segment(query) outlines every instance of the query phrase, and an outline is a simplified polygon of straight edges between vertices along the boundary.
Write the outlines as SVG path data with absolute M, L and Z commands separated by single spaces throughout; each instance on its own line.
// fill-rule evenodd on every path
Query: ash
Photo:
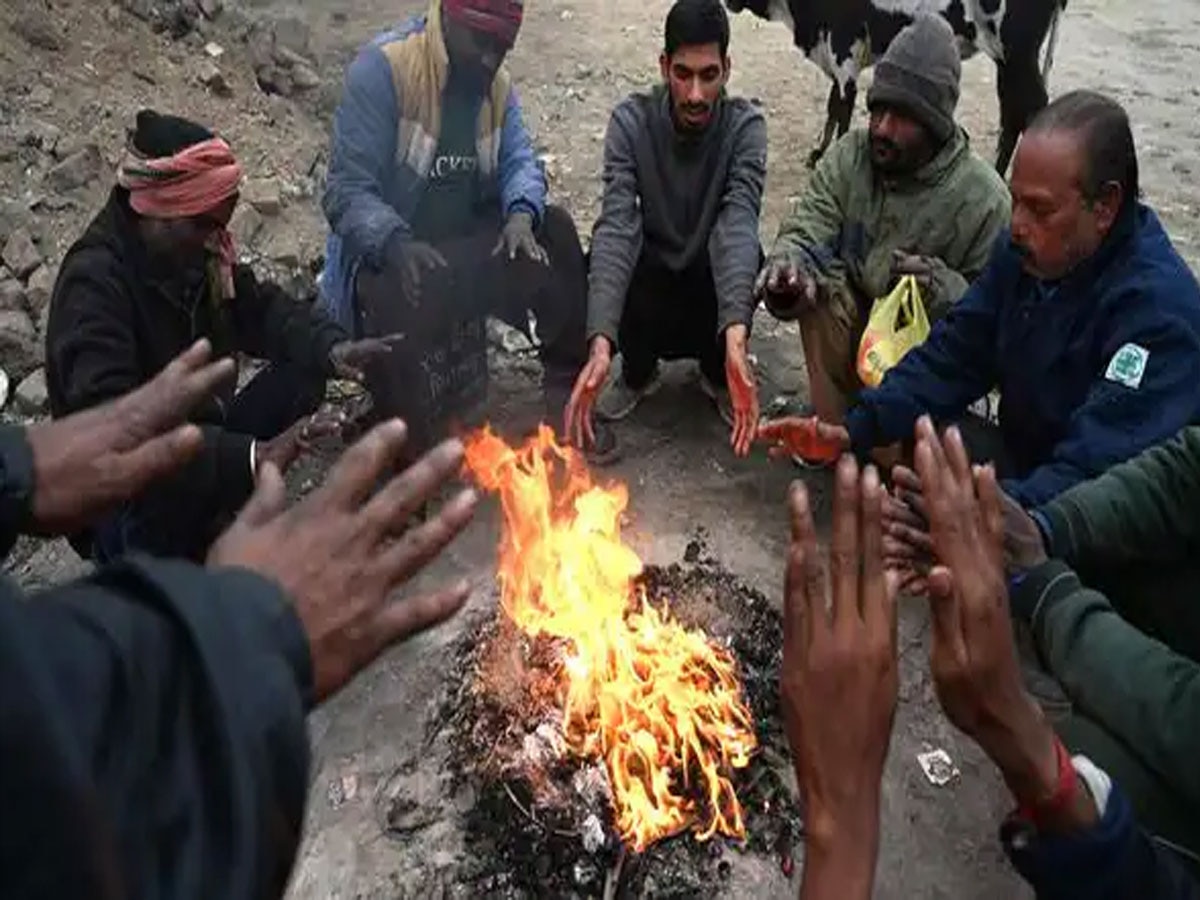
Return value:
M 795 800 L 778 699 L 778 676 L 782 650 L 782 619 L 765 597 L 741 584 L 706 553 L 702 534 L 688 546 L 684 565 L 648 566 L 640 580 L 654 605 L 666 604 L 685 625 L 700 627 L 734 653 L 760 744 L 748 766 L 731 774 L 745 812 L 746 840 L 739 841 L 718 836 L 701 844 L 688 831 L 661 841 L 640 855 L 624 849 L 613 828 L 608 778 L 604 765 L 564 754 L 556 686 L 562 648 L 557 641 L 525 637 L 502 614 L 469 631 L 454 649 L 462 677 L 446 686 L 426 736 L 449 747 L 447 765 L 454 791 L 474 799 L 462 815 L 469 855 L 457 865 L 451 881 L 471 895 L 512 898 L 539 897 L 716 897 L 729 892 L 731 878 L 742 857 L 763 857 L 790 877 L 796 845 L 802 835 L 801 816 Z

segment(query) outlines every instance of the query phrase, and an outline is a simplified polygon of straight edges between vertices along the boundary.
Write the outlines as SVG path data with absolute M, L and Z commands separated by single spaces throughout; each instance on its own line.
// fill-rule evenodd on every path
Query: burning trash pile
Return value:
M 496 851 L 468 876 L 483 890 L 519 889 L 543 895 L 616 894 L 665 878 L 673 892 L 689 880 L 708 894 L 731 867 L 720 859 L 729 838 L 740 851 L 777 854 L 787 875 L 800 821 L 779 775 L 787 767 L 776 699 L 781 633 L 779 617 L 766 602 L 715 568 L 648 570 L 620 534 L 628 496 L 624 485 L 595 485 L 580 455 L 557 444 L 545 427 L 523 447 L 516 450 L 485 428 L 466 441 L 466 466 L 481 488 L 499 495 L 504 516 L 496 575 L 503 614 L 470 635 L 461 650 L 469 667 L 438 718 L 453 729 L 452 769 L 475 785 L 478 800 L 467 818 L 473 845 Z

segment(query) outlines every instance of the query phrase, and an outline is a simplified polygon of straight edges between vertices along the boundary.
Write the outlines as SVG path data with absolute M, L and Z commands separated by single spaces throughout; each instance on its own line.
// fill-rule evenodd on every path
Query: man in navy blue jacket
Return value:
M 861 455 L 910 437 L 915 420 L 926 412 L 941 420 L 960 420 L 972 402 L 995 388 L 1000 388 L 999 434 L 1001 446 L 995 453 L 973 446 L 974 456 L 992 459 L 1000 469 L 1004 491 L 1027 507 L 1040 504 L 1177 433 L 1200 413 L 1200 287 L 1152 211 L 1138 202 L 1138 165 L 1128 118 L 1119 104 L 1095 92 L 1076 91 L 1049 104 L 1022 138 L 1011 180 L 1013 207 L 1011 231 L 1000 238 L 981 277 L 927 338 L 887 374 L 879 388 L 862 392 L 843 429 L 823 426 L 824 435 Z M 796 424 L 785 421 L 764 426 L 765 437 L 779 439 Z

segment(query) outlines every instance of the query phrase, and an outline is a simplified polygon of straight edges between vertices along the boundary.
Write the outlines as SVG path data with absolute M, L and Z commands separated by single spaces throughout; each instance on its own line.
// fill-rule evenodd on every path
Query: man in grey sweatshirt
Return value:
M 758 420 L 757 389 L 746 351 L 754 306 L 754 281 L 763 258 L 757 229 L 768 154 L 765 122 L 761 112 L 746 99 L 727 97 L 729 22 L 720 0 L 678 0 L 667 15 L 660 66 L 664 83 L 645 93 L 632 94 L 615 109 L 608 127 L 604 152 L 604 196 L 591 244 L 588 301 L 589 361 L 579 376 L 567 414 L 567 432 L 580 446 L 588 443 L 593 407 L 600 418 L 622 419 L 657 386 L 659 359 L 698 359 L 702 385 L 732 428 L 731 444 L 740 455 L 748 453 Z M 620 365 L 611 365 L 613 349 L 620 349 Z

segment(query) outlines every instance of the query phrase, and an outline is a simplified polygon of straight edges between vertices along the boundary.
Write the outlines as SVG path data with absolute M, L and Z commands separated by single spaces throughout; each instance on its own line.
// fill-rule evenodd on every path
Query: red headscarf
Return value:
M 523 17 L 523 0 L 442 0 L 442 14 L 448 19 L 469 28 L 496 36 L 511 46 L 515 42 Z
M 168 219 L 193 217 L 211 211 L 238 193 L 242 178 L 242 170 L 226 141 L 214 137 L 188 147 L 169 157 L 150 159 L 141 157 L 130 151 L 118 170 L 118 184 L 130 192 L 130 207 L 137 213 L 151 218 Z M 227 299 L 233 296 L 233 268 L 236 256 L 232 238 L 227 229 L 222 228 L 213 235 L 210 246 L 217 256 L 222 292 Z

